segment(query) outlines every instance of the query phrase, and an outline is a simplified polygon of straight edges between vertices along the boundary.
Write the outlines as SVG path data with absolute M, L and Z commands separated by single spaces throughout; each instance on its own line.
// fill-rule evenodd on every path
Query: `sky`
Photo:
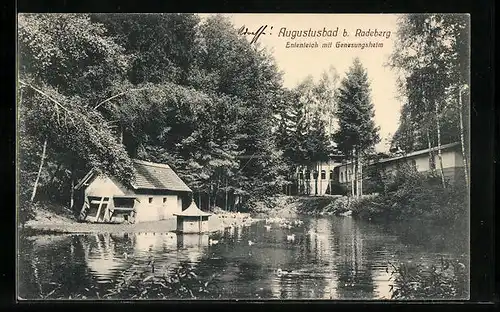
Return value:
M 384 65 L 392 51 L 396 37 L 398 15 L 388 14 L 254 14 L 225 14 L 237 29 L 248 28 L 248 32 L 255 32 L 262 26 L 267 26 L 263 34 L 259 36 L 257 40 L 260 45 L 267 48 L 274 57 L 279 69 L 283 72 L 283 85 L 291 89 L 310 75 L 317 81 L 323 72 L 333 65 L 342 79 L 352 64 L 355 57 L 359 57 L 367 72 L 371 88 L 371 95 L 375 111 L 375 122 L 380 128 L 381 142 L 376 146 L 376 150 L 382 152 L 388 151 L 387 141 L 397 129 L 401 105 L 396 88 L 397 84 L 395 72 Z M 290 31 L 324 31 L 329 31 L 333 34 L 338 27 L 337 36 L 327 37 L 299 37 L 291 38 L 291 32 L 288 37 L 284 36 Z M 373 48 L 360 48 L 336 47 L 336 43 L 371 43 L 378 46 Z M 318 44 L 318 47 L 287 47 L 287 43 L 303 43 Z M 364 33 L 374 34 L 375 29 L 377 33 L 385 32 L 382 36 L 356 36 L 356 31 L 360 35 Z M 255 35 L 246 34 L 247 39 L 251 41 Z M 321 46 L 332 42 L 332 47 Z M 207 14 L 199 14 L 203 19 Z M 349 36 L 344 37 L 344 29 Z

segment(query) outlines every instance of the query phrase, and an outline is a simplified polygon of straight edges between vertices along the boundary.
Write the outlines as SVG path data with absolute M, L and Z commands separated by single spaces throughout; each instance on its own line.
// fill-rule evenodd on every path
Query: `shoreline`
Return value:
M 70 219 L 56 222 L 32 220 L 27 223 L 24 228 L 19 228 L 19 233 L 28 236 L 48 234 L 80 234 L 103 233 L 144 233 L 153 232 L 157 233 L 176 232 L 176 217 L 171 217 L 163 220 L 143 222 L 132 224 L 121 224 L 80 222 Z M 222 231 L 226 228 L 233 226 L 247 226 L 262 220 L 257 218 L 253 218 L 247 213 L 229 213 L 223 213 L 213 214 L 209 219 L 209 233 Z

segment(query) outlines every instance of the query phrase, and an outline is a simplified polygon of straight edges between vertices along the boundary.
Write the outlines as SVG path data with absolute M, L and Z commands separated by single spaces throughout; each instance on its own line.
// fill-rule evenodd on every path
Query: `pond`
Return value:
M 261 221 L 248 226 L 231 228 L 208 235 L 178 235 L 174 233 L 73 234 L 32 236 L 19 240 L 18 275 L 18 293 L 20 298 L 28 299 L 55 298 L 79 298 L 95 299 L 110 291 L 124 273 L 138 266 L 147 267 L 153 258 L 156 271 L 167 274 L 182 264 L 191 265 L 200 277 L 212 276 L 218 287 L 218 298 L 223 299 L 390 299 L 390 274 L 385 270 L 390 262 L 412 261 L 424 264 L 433 262 L 440 257 L 465 258 L 468 264 L 468 244 L 467 231 L 452 230 L 441 227 L 433 227 L 421 222 L 377 223 L 345 217 L 301 217 L 303 224 L 289 228 L 281 228 L 275 224 L 267 225 Z M 278 269 L 290 272 L 286 274 L 277 274 Z

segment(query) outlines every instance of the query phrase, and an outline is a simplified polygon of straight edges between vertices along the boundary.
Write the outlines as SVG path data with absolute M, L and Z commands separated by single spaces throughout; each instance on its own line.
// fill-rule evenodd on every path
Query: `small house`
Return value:
M 211 214 L 201 211 L 196 205 L 194 200 L 189 207 L 185 210 L 181 212 L 174 213 L 175 216 L 177 216 L 177 231 L 180 233 L 205 233 L 209 231 L 208 226 L 208 219 Z
M 137 160 L 133 160 L 134 172 L 133 181 L 123 184 L 113 177 L 92 170 L 75 186 L 75 190 L 84 190 L 84 202 L 81 215 L 82 219 L 92 222 L 125 222 L 134 223 L 167 219 L 186 208 L 191 200 L 192 191 L 168 165 Z

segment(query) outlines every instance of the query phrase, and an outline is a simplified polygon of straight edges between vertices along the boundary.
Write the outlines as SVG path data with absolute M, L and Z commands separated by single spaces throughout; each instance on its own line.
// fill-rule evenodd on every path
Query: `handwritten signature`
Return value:
M 251 44 L 256 43 L 258 39 L 259 39 L 261 35 L 265 35 L 266 34 L 265 31 L 267 29 L 268 25 L 264 25 L 259 27 L 257 31 L 253 32 L 250 32 L 244 25 L 238 29 L 238 34 L 241 35 L 253 35 L 253 37 L 250 43 Z M 274 28 L 271 25 L 270 29 Z

